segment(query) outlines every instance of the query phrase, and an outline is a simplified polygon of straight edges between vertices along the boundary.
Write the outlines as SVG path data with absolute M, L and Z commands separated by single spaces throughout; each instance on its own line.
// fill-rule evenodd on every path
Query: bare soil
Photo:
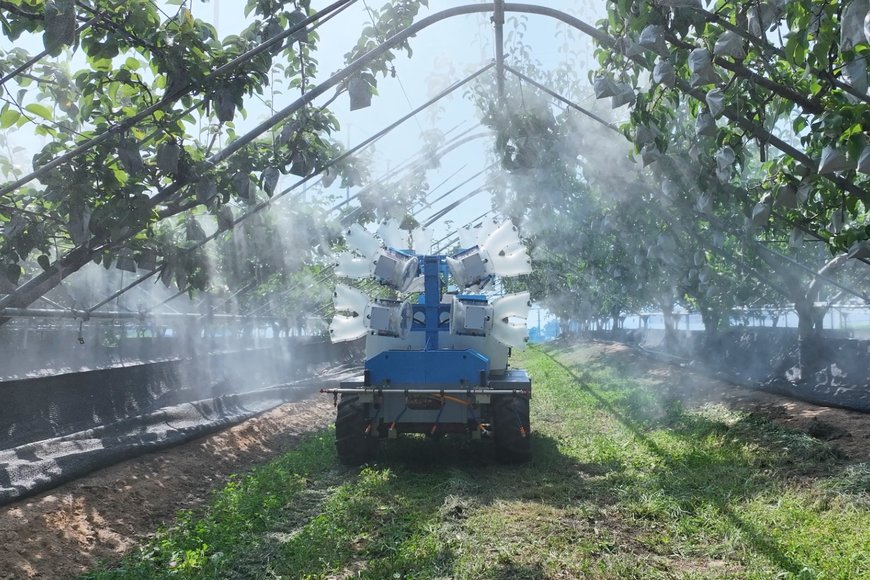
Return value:
M 198 508 L 208 501 L 212 490 L 223 485 L 230 474 L 242 472 L 292 449 L 303 434 L 322 428 L 334 419 L 331 397 L 317 395 L 309 399 L 285 405 L 219 433 L 158 453 L 150 454 L 115 465 L 25 501 L 0 508 L 0 578 L 71 578 L 103 562 L 115 562 L 160 526 L 171 524 L 178 510 Z M 560 353 L 561 361 L 623 366 L 665 385 L 663 396 L 678 399 L 688 408 L 714 403 L 763 416 L 788 427 L 829 441 L 853 461 L 870 461 L 870 414 L 817 406 L 758 391 L 740 388 L 682 368 L 658 362 L 625 345 L 595 342 L 582 349 Z
M 178 510 L 196 508 L 208 501 L 212 490 L 221 487 L 231 474 L 242 472 L 292 449 L 301 435 L 327 426 L 334 418 L 332 399 L 325 395 L 316 395 L 308 399 L 284 405 L 225 430 L 162 452 L 149 454 L 123 462 L 29 499 L 0 508 L 0 578 L 72 578 L 102 562 L 116 562 L 140 541 L 161 526 L 172 523 Z

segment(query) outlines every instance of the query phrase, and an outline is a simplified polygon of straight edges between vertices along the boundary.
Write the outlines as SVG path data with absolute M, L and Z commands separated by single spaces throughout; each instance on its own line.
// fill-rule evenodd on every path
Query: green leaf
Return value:
M 48 271 L 51 269 L 51 264 L 50 260 L 48 256 L 43 254 L 43 255 L 38 256 L 37 261 L 39 265 L 43 270 Z
M 25 110 L 43 118 L 47 120 L 52 120 L 53 115 L 50 109 L 44 105 L 37 103 L 32 103 L 25 106 Z
M 10 127 L 16 123 L 21 116 L 19 112 L 13 109 L 4 109 L 0 116 L 0 129 L 5 129 Z

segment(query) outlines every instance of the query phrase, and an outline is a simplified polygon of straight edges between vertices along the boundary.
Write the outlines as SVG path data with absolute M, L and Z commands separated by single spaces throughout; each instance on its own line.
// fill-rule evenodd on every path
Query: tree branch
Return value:
M 32 13 L 24 10 L 19 6 L 7 1 L 0 0 L 0 8 L 4 9 L 9 12 L 27 19 L 44 21 L 44 14 L 38 13 Z

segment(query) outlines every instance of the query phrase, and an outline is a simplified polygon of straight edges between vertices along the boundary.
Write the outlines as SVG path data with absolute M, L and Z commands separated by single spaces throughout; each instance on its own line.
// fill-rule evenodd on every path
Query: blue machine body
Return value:
M 449 332 L 452 302 L 442 303 L 442 291 L 447 288 L 449 272 L 445 255 L 418 255 L 406 250 L 394 250 L 418 258 L 418 274 L 423 276 L 424 290 L 417 304 L 413 304 L 410 332 L 426 334 L 423 341 L 412 341 L 420 346 L 387 349 L 376 353 L 365 361 L 365 373 L 362 381 L 343 382 L 341 386 L 359 394 L 360 400 L 371 403 L 367 420 L 374 426 L 381 425 L 392 436 L 398 432 L 468 432 L 478 435 L 481 422 L 481 404 L 489 404 L 489 392 L 530 392 L 530 382 L 525 372 L 513 370 L 505 373 L 503 368 L 496 377 L 491 372 L 491 359 L 474 348 L 439 347 L 439 333 L 444 337 Z M 470 294 L 458 296 L 462 301 L 488 303 L 487 296 Z
M 391 350 L 377 354 L 366 362 L 367 377 L 370 385 L 385 388 L 410 388 L 416 386 L 429 386 L 436 385 L 442 388 L 460 388 L 485 386 L 489 368 L 489 358 L 473 350 L 441 350 L 431 351 L 409 350 Z
M 412 306 L 414 318 L 410 331 L 425 333 L 424 350 L 392 350 L 379 353 L 365 362 L 367 384 L 385 388 L 408 388 L 412 386 L 437 386 L 441 388 L 463 388 L 469 386 L 485 386 L 490 367 L 490 360 L 481 353 L 471 350 L 439 350 L 439 333 L 448 330 L 451 305 L 442 303 L 442 278 L 445 284 L 448 271 L 445 257 L 437 255 L 420 256 L 419 271 L 424 277 L 424 290 L 419 303 Z M 475 298 L 485 302 L 487 298 L 480 296 Z M 423 320 L 419 321 L 418 314 L 423 314 Z

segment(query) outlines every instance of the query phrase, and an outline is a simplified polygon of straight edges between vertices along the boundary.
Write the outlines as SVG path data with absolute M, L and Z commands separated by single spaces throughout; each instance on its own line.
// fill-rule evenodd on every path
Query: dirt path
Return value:
M 226 430 L 162 452 L 150 454 L 112 466 L 33 498 L 0 508 L 0 578 L 57 578 L 74 577 L 102 561 L 116 561 L 142 539 L 162 525 L 172 522 L 177 510 L 197 507 L 208 500 L 211 490 L 223 484 L 229 475 L 248 469 L 292 448 L 302 434 L 327 426 L 335 416 L 331 399 L 323 394 L 311 398 L 287 404 Z

